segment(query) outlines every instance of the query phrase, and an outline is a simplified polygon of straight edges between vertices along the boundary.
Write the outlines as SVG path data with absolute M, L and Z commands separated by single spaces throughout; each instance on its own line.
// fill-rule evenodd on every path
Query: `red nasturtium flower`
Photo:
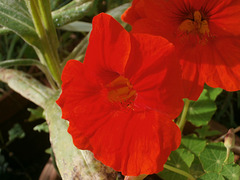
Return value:
M 191 99 L 196 100 L 202 90 L 204 82 L 210 86 L 223 88 L 228 91 L 235 91 L 240 89 L 240 1 L 236 0 L 133 0 L 132 6 L 122 15 L 122 19 L 132 25 L 132 32 L 137 32 L 148 33 L 162 36 L 166 38 L 175 45 L 181 59 L 181 63 L 183 71 L 183 77 L 186 82 L 185 83 L 186 91 Z
M 68 131 L 72 136 L 75 146 L 80 149 L 92 151 L 97 159 L 125 175 L 136 176 L 140 174 L 149 174 L 161 171 L 171 151 L 175 150 L 180 144 L 181 134 L 179 129 L 172 120 L 178 116 L 182 108 L 183 103 L 179 94 L 181 90 L 180 77 L 180 66 L 177 65 L 177 60 L 174 55 L 174 46 L 165 39 L 161 37 L 148 35 L 144 36 L 137 34 L 132 35 L 125 30 L 121 25 L 110 16 L 105 14 L 100 14 L 93 19 L 93 27 L 89 41 L 89 45 L 85 57 L 84 63 L 74 60 L 69 60 L 64 68 L 62 76 L 62 94 L 56 103 L 62 108 L 62 117 L 69 121 L 69 126 Z

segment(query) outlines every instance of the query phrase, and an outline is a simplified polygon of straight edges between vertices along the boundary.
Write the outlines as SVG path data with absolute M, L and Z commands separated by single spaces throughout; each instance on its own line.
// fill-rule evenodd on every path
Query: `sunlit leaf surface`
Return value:
M 34 46 L 37 47 L 40 45 L 39 40 L 29 13 L 28 11 L 24 0 L 18 1 L 20 0 L 0 0 L 0 25 L 7 28 L 11 30 L 23 38 L 25 41 Z

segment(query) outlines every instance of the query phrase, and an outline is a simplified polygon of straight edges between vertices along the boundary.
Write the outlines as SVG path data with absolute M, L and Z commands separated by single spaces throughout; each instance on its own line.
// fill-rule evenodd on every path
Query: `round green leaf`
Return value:
M 208 91 L 205 88 L 197 101 L 191 101 L 188 112 L 187 116 L 187 120 L 197 127 L 205 125 L 207 125 L 211 119 L 212 116 L 215 112 L 217 108 L 214 101 L 210 98 Z
M 215 173 L 211 173 L 213 172 L 205 174 L 198 179 L 199 180 L 225 180 L 223 176 L 219 174 Z
M 189 172 L 189 168 L 191 165 L 194 159 L 194 155 L 192 153 L 185 149 L 180 148 L 175 151 L 174 151 L 170 154 L 169 159 L 166 164 L 167 164 L 173 167 L 177 168 L 186 172 Z M 171 171 L 164 169 L 164 171 L 163 171 L 158 174 L 161 178 L 169 180 L 175 180 L 176 178 L 179 180 L 187 180 L 187 178 L 186 177 Z
M 240 178 L 240 166 L 236 164 L 230 164 L 223 166 L 223 168 L 221 174 L 229 180 L 239 180 Z
M 204 140 L 199 138 L 194 134 L 192 135 L 185 136 L 182 138 L 181 145 L 182 145 L 186 148 L 193 153 L 198 156 L 204 149 L 206 145 L 206 140 Z
M 210 143 L 212 144 L 208 144 L 204 150 L 200 155 L 200 160 L 203 166 L 205 172 L 214 172 L 219 173 L 222 169 L 222 168 L 224 164 L 225 166 L 224 161 L 226 157 L 226 149 L 223 143 Z M 234 157 L 232 153 L 230 155 L 229 162 L 233 161 L 233 159 Z

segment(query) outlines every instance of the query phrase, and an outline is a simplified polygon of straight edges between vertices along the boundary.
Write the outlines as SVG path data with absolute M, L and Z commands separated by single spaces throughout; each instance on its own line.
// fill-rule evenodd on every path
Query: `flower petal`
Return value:
M 192 100 L 196 101 L 199 97 L 202 91 L 204 86 L 204 82 L 200 77 L 200 64 L 195 63 L 186 59 L 181 59 L 182 69 L 182 73 L 184 92 L 185 96 L 184 97 L 189 99 Z
M 222 30 L 232 34 L 232 35 L 239 36 L 240 34 L 240 1 L 229 0 L 223 2 L 219 5 L 214 7 L 210 13 L 210 15 L 209 24 L 213 23 L 218 27 L 222 29 Z M 218 31 L 214 29 L 213 29 L 213 31 Z M 219 35 L 221 34 L 216 34 Z
M 123 20 L 131 24 L 133 33 L 139 32 L 162 36 L 175 44 L 177 51 L 179 55 L 183 73 L 185 97 L 195 101 L 198 98 L 203 88 L 204 82 L 214 87 L 220 87 L 226 90 L 231 91 L 239 90 L 239 58 L 239 40 L 240 30 L 240 1 L 232 0 L 204 0 L 200 1 L 192 0 L 137 0 L 133 0 L 132 6 L 122 16 Z M 203 36 L 199 36 L 194 33 L 187 33 L 183 36 L 178 34 L 178 28 L 182 21 L 188 19 L 193 19 L 192 14 L 196 11 L 200 11 L 208 23 L 209 33 Z
M 180 66 L 179 62 L 175 55 L 174 51 L 175 49 L 172 43 L 169 42 L 165 39 L 160 36 L 153 36 L 146 34 L 141 34 L 133 33 L 131 39 L 132 45 L 132 49 L 130 57 L 128 63 L 126 67 L 126 75 L 130 80 L 131 84 L 133 84 L 133 88 L 137 91 L 137 98 L 135 101 L 136 106 L 141 106 L 144 104 L 148 108 L 155 109 L 162 112 L 169 114 L 172 118 L 176 118 L 182 110 L 183 101 L 182 103 L 183 93 Z
M 138 34 L 130 35 L 114 20 L 107 15 L 101 14 L 93 20 L 93 30 L 91 34 L 90 41 L 85 60 L 83 64 L 77 61 L 71 60 L 65 66 L 62 77 L 62 94 L 57 102 L 62 109 L 63 117 L 69 121 L 69 127 L 68 132 L 72 135 L 75 146 L 81 149 L 86 149 L 92 151 L 97 159 L 119 171 L 126 175 L 133 176 L 156 173 L 162 170 L 163 166 L 171 152 L 180 146 L 181 133 L 179 129 L 172 120 L 172 117 L 176 117 L 176 107 L 182 104 L 181 93 L 177 92 L 175 83 L 181 83 L 181 81 L 173 82 L 179 78 L 179 65 L 174 59 L 172 53 L 173 45 L 163 38 L 151 36 L 147 37 Z M 110 82 L 118 76 L 122 76 L 128 79 L 134 90 L 139 90 L 139 96 L 144 100 L 135 100 L 151 108 L 143 109 L 137 111 L 127 106 L 122 107 L 120 102 L 116 105 L 108 100 L 108 91 L 104 83 Z M 170 96 L 166 96 L 167 93 L 177 97 L 177 100 L 169 99 L 169 102 L 165 101 Z M 161 105 L 159 106 L 154 98 L 156 95 L 158 99 L 164 98 L 164 101 L 159 101 Z M 171 72 L 167 69 L 173 65 L 174 71 Z M 154 107 L 161 107 L 159 111 L 153 111 Z M 170 112 L 170 116 L 160 112 Z M 156 45 L 157 40 L 162 43 Z M 171 105 L 175 107 L 170 107 L 164 108 Z M 178 89 L 181 91 L 181 85 Z M 151 100 L 155 100 L 152 104 Z
M 234 38 L 236 39 L 230 38 L 218 38 L 220 39 L 214 41 L 205 49 L 205 53 L 202 55 L 205 55 L 201 58 L 206 60 L 202 63 L 201 73 L 203 76 L 204 80 L 209 86 L 222 88 L 228 91 L 236 91 L 240 89 L 240 65 L 239 61 L 240 57 L 240 38 Z
M 134 0 L 132 3 L 131 7 L 130 7 L 122 14 L 121 19 L 126 22 L 130 24 L 132 24 L 137 20 L 142 17 L 144 17 L 144 15 L 142 11 L 143 8 L 144 10 L 144 1 L 142 0 L 137 0 L 139 1 Z
M 156 173 L 163 170 L 163 166 L 171 152 L 179 147 L 180 144 L 181 134 L 179 129 L 176 124 L 162 115 L 154 111 L 135 112 L 131 110 L 127 112 L 121 111 L 116 111 L 109 114 L 104 118 L 93 118 L 93 116 L 85 117 L 78 117 L 86 120 L 81 124 L 73 122 L 70 122 L 69 132 L 72 136 L 76 146 L 81 149 L 88 149 L 92 151 L 97 159 L 118 171 L 121 171 L 124 175 L 135 176 L 142 174 L 149 174 Z M 84 124 L 84 122 L 89 122 L 90 120 L 91 123 Z
M 132 25 L 132 32 L 143 33 L 149 33 L 155 35 L 160 35 L 166 38 L 170 41 L 174 40 L 173 36 L 175 36 L 176 30 L 180 23 L 182 22 L 178 20 L 180 19 L 174 18 L 174 14 L 180 13 L 176 6 L 171 6 L 173 3 L 169 1 L 165 1 L 145 0 L 134 0 L 131 7 L 122 15 L 123 22 L 124 21 Z M 170 10 L 169 7 L 173 7 Z M 168 5 L 171 4 L 170 6 Z
M 178 58 L 179 56 L 182 72 L 183 83 L 184 93 L 184 97 L 189 99 L 192 100 L 196 101 L 200 95 L 203 89 L 204 84 L 204 80 L 200 77 L 202 72 L 200 71 L 202 60 L 201 58 L 203 54 L 206 54 L 206 52 L 202 50 L 204 46 L 200 45 L 200 44 L 196 46 L 191 46 L 188 44 L 186 45 L 178 45 L 177 50 Z
M 81 106 L 81 112 L 85 111 L 84 110 L 84 104 L 90 104 L 98 102 L 102 96 L 101 93 L 101 87 L 93 82 L 87 75 L 84 66 L 81 62 L 74 60 L 69 60 L 65 66 L 65 67 L 62 74 L 62 92 L 58 100 L 57 99 L 57 104 L 61 107 L 62 111 L 62 118 L 66 119 L 70 119 L 76 116 L 79 110 L 77 106 Z
M 102 81 L 106 83 L 110 81 L 114 78 L 107 72 L 114 72 L 121 75 L 124 73 L 125 66 L 127 62 L 130 52 L 131 47 L 129 34 L 117 21 L 107 14 L 102 13 L 94 17 L 93 22 L 93 28 L 91 33 L 84 63 L 91 72 L 92 79 L 96 79 Z

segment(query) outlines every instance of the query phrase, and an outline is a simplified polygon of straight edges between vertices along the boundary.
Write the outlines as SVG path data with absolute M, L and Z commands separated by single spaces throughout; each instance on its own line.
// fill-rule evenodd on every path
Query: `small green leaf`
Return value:
M 8 144 L 12 142 L 16 139 L 18 138 L 20 139 L 25 137 L 25 133 L 22 128 L 20 124 L 16 123 L 8 132 L 9 136 L 9 139 Z
M 208 144 L 204 150 L 200 155 L 200 160 L 203 166 L 205 172 L 214 172 L 218 173 L 221 171 L 224 164 L 224 161 L 226 157 L 226 149 L 223 143 L 222 142 L 220 143 L 214 143 Z M 234 160 L 234 156 L 232 152 L 230 153 L 229 162 L 233 162 Z
M 46 150 L 45 148 L 45 153 L 51 155 L 52 153 L 52 149 L 51 148 L 47 148 Z
M 236 164 L 230 164 L 223 166 L 223 168 L 221 174 L 226 178 L 228 179 L 226 180 L 239 180 L 240 178 L 240 166 Z
M 212 172 L 210 173 L 205 174 L 198 179 L 199 180 L 225 180 L 223 176 L 217 173 Z
M 191 101 L 188 112 L 187 116 L 187 120 L 197 127 L 205 125 L 207 125 L 211 119 L 212 116 L 215 112 L 217 108 L 214 101 L 210 99 L 210 97 L 208 92 L 205 88 L 197 101 Z
M 40 124 L 35 126 L 33 129 L 34 130 L 39 132 L 43 132 L 42 131 L 46 133 L 49 133 L 48 124 L 45 122 L 44 122 Z
M 208 126 L 203 126 L 199 129 L 194 130 L 199 134 L 197 135 L 201 138 L 204 138 L 217 135 L 221 134 L 221 132 L 216 130 L 209 130 L 209 126 L 207 125 Z
M 174 151 L 170 154 L 169 159 L 166 164 L 170 165 L 171 166 L 182 170 L 186 172 L 189 172 L 189 168 L 191 165 L 194 159 L 194 155 L 192 153 L 185 149 L 180 148 L 175 151 Z M 171 180 L 175 180 L 176 178 L 179 180 L 187 180 L 187 178 L 169 170 L 165 169 L 162 172 L 158 173 L 159 176 L 164 179 Z
M 58 10 L 53 12 L 52 14 L 53 18 L 53 21 L 56 27 L 60 27 L 69 23 L 79 20 L 85 16 L 89 13 L 93 5 L 93 3 L 91 2 L 87 2 L 83 4 L 81 3 L 79 6 L 77 2 L 73 1 L 74 4 L 75 2 L 75 6 L 71 6 L 67 8 L 65 7 L 62 8 Z
M 195 154 L 197 156 L 203 151 L 206 145 L 206 140 L 204 140 L 199 138 L 194 134 L 192 135 L 184 136 L 182 139 L 181 145 L 182 145 L 191 152 Z
M 35 108 L 37 109 L 28 108 L 27 110 L 31 113 L 29 119 L 28 119 L 30 122 L 38 119 L 44 118 L 43 113 L 43 109 L 40 107 Z
M 194 159 L 194 155 L 189 151 L 185 149 L 181 148 L 177 149 L 176 151 L 182 159 L 184 162 L 188 167 L 188 169 L 191 165 Z M 176 159 L 175 160 L 176 162 Z
M 61 27 L 60 29 L 67 30 L 67 31 L 80 32 L 90 32 L 92 28 L 92 24 L 87 22 L 80 21 L 77 21 L 70 23 Z
M 213 88 L 206 85 L 205 84 L 204 88 L 207 89 L 207 90 L 209 94 L 210 99 L 213 101 L 215 101 L 217 97 L 223 90 L 220 88 Z
M 17 70 L 0 68 L 0 81 L 7 83 L 9 87 L 31 101 L 38 105 L 42 107 L 44 107 L 49 98 L 50 97 L 51 97 L 54 92 L 53 90 L 45 86 L 28 74 Z

